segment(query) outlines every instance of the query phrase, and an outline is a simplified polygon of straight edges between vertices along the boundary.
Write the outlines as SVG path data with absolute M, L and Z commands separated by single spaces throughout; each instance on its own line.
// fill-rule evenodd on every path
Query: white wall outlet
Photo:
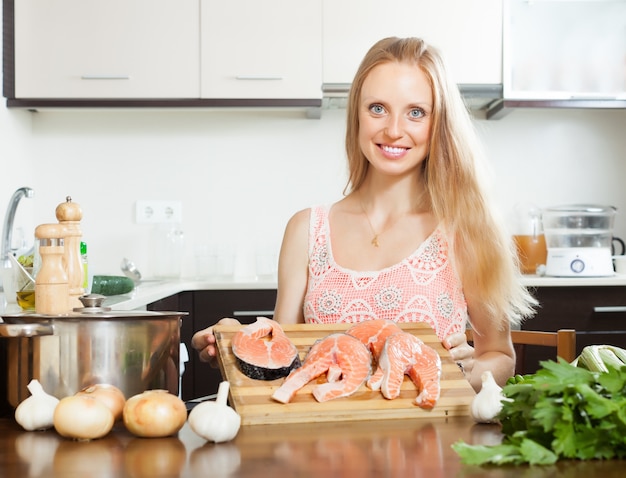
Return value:
M 182 201 L 154 200 L 138 200 L 136 203 L 136 224 L 153 224 L 176 223 L 182 223 Z

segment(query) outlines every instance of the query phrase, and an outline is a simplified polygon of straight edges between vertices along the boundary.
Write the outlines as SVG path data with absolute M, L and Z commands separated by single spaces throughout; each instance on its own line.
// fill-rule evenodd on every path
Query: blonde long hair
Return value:
M 346 151 L 348 160 L 349 178 L 344 192 L 356 191 L 362 186 L 370 164 L 359 147 L 359 102 L 364 81 L 373 68 L 383 63 L 394 62 L 406 62 L 418 66 L 426 75 L 432 89 L 433 104 L 429 153 L 421 165 L 423 186 L 433 214 L 444 227 L 450 242 L 454 262 L 463 284 L 472 284 L 472 300 L 478 301 L 497 325 L 504 319 L 517 324 L 525 317 L 532 315 L 536 302 L 520 282 L 519 268 L 511 239 L 495 216 L 488 201 L 480 172 L 482 154 L 473 123 L 456 85 L 448 77 L 442 57 L 437 50 L 418 38 L 392 38 L 384 38 L 372 46 L 361 63 L 352 84 L 347 107 Z

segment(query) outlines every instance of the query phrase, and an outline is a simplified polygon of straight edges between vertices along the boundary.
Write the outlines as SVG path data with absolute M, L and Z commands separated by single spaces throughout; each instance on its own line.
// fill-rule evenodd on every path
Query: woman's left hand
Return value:
M 449 335 L 442 341 L 442 345 L 449 351 L 452 358 L 459 366 L 465 376 L 470 377 L 474 364 L 474 348 L 467 343 L 467 339 L 464 332 L 457 332 Z

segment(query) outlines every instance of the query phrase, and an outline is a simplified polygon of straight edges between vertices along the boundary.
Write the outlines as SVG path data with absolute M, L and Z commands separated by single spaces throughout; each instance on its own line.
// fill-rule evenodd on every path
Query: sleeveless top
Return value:
M 329 206 L 318 206 L 311 209 L 309 237 L 309 261 L 308 282 L 304 302 L 304 323 L 354 323 L 377 318 L 389 319 L 396 322 L 427 322 L 434 330 L 441 341 L 451 333 L 465 330 L 468 315 L 466 302 L 458 276 L 448 255 L 448 242 L 443 232 L 439 227 L 408 257 L 397 264 L 378 271 L 355 271 L 341 267 L 334 260 L 330 243 Z

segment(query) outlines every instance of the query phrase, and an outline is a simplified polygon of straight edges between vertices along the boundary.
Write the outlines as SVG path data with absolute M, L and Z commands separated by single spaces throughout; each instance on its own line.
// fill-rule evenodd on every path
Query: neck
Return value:
M 368 210 L 364 195 L 359 192 L 357 198 L 361 210 L 367 222 L 372 235 L 371 244 L 375 247 L 380 247 L 380 237 L 392 229 L 404 218 L 408 216 L 413 212 L 413 208 L 409 207 L 404 203 L 402 208 L 393 206 L 394 201 L 371 201 L 372 208 Z

